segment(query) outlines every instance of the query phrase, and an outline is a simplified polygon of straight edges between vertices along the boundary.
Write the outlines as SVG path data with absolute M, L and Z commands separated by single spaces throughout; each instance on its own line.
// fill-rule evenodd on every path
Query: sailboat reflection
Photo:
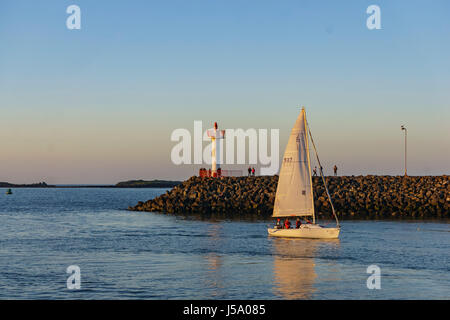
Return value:
M 208 246 L 214 250 L 205 256 L 206 262 L 206 271 L 208 275 L 206 278 L 206 287 L 210 289 L 210 293 L 212 297 L 216 298 L 220 298 L 223 293 L 224 284 L 223 281 L 222 269 L 223 261 L 223 257 L 215 252 L 219 248 L 222 241 L 221 232 L 222 232 L 222 228 L 220 224 L 214 224 L 208 229 L 207 233 L 209 237 Z
M 314 286 L 317 276 L 315 269 L 315 257 L 318 253 L 320 246 L 330 244 L 334 245 L 340 241 L 336 240 L 290 239 L 274 238 L 272 242 L 273 246 L 274 262 L 273 266 L 274 278 L 274 294 L 284 299 L 311 299 L 316 289 Z

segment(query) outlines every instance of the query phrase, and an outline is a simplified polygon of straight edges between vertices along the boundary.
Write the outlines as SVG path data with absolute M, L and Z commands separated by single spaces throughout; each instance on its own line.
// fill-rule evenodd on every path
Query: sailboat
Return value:
M 277 218 L 288 218 L 300 217 L 298 218 L 312 217 L 312 222 L 305 224 L 301 224 L 300 228 L 281 228 L 276 226 L 268 229 L 269 236 L 299 238 L 328 239 L 335 239 L 339 237 L 340 229 L 339 221 L 335 212 L 334 208 L 326 183 L 316 148 L 309 129 L 306 118 L 306 112 L 303 107 L 296 121 L 290 135 L 283 159 L 278 182 L 273 213 L 272 217 Z M 336 227 L 323 227 L 316 223 L 314 207 L 314 203 L 309 146 L 309 137 L 314 148 L 316 158 L 320 168 L 320 172 L 331 206 L 333 214 L 336 220 Z

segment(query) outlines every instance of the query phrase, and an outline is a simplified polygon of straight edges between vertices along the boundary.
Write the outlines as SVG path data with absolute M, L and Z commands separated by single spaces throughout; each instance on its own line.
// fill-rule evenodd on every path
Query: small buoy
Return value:
M 12 194 L 12 190 L 11 189 L 7 189 L 6 194 L 8 195 Z

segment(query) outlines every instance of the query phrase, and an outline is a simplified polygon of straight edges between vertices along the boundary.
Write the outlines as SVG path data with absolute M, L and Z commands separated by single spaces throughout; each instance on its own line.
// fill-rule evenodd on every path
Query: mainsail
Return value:
M 303 108 L 291 132 L 282 162 L 277 189 L 273 213 L 273 217 L 306 216 L 314 216 L 314 204 L 310 164 L 308 136 L 306 125 L 306 114 Z

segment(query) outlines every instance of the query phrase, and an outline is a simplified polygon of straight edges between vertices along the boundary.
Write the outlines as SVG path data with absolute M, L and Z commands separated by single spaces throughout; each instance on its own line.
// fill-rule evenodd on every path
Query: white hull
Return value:
M 282 229 L 268 228 L 268 232 L 270 236 L 292 238 L 300 238 L 321 239 L 337 239 L 339 236 L 340 228 L 326 228 L 316 225 L 303 225 L 298 229 Z

